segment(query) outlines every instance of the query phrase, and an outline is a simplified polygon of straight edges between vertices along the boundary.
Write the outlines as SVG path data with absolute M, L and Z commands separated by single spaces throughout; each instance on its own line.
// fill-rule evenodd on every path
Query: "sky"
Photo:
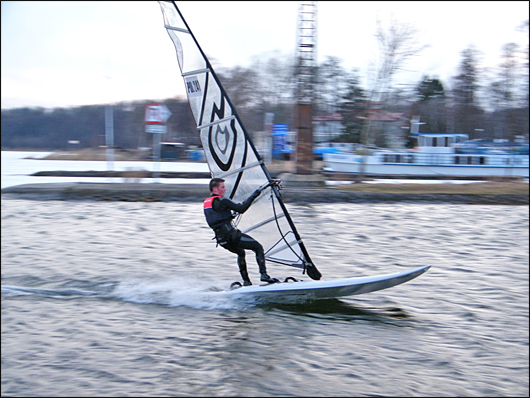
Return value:
M 40 107 L 47 108 L 66 107 L 140 100 L 161 100 L 185 95 L 183 82 L 180 76 L 174 47 L 163 25 L 162 13 L 157 1 L 56 1 L 1 1 L 1 108 Z M 446 86 L 451 76 L 456 74 L 462 51 L 472 45 L 482 53 L 482 66 L 493 68 L 501 62 L 501 49 L 504 44 L 514 42 L 525 48 L 528 44 L 528 31 L 517 29 L 529 16 L 529 1 L 423 1 L 319 1 L 317 5 L 318 16 L 317 51 L 319 64 L 328 56 L 338 57 L 347 71 L 357 67 L 361 76 L 366 75 L 377 54 L 377 43 L 374 36 L 378 17 L 385 26 L 391 18 L 413 25 L 417 29 L 420 42 L 429 46 L 421 55 L 411 60 L 400 78 L 404 83 L 419 82 L 423 75 L 440 78 Z M 282 1 L 177 1 L 177 5 L 214 68 L 240 66 L 249 66 L 255 57 L 294 57 L 296 50 L 297 14 L 300 2 Z

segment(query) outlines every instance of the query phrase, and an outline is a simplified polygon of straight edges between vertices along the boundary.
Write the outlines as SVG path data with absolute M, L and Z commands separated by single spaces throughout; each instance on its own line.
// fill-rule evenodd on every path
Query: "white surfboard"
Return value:
M 364 294 L 393 287 L 411 280 L 421 275 L 429 269 L 430 265 L 411 270 L 398 273 L 367 277 L 361 277 L 331 280 L 307 281 L 290 281 L 278 283 L 266 284 L 238 287 L 225 291 L 225 293 L 236 296 L 253 296 L 262 298 L 266 301 L 275 301 L 279 300 L 284 301 L 303 301 L 334 298 Z

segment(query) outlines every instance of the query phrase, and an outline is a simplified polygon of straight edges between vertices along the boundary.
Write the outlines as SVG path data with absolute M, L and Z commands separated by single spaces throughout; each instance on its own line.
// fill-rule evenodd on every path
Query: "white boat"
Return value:
M 529 148 L 528 143 L 519 143 L 468 141 L 468 134 L 454 133 L 417 133 L 412 135 L 417 139 L 418 145 L 413 149 L 394 150 L 381 148 L 370 150 L 369 154 L 342 153 L 324 153 L 325 171 L 345 173 L 361 173 L 375 175 L 416 176 L 444 176 L 485 177 L 495 176 L 500 177 L 529 177 Z

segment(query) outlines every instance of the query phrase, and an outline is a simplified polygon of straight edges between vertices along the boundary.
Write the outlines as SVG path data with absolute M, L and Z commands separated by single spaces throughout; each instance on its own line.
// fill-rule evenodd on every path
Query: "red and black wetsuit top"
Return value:
M 242 214 L 248 209 L 257 196 L 257 194 L 253 194 L 242 203 L 236 203 L 228 198 L 213 194 L 204 201 L 204 213 L 208 224 L 214 231 L 220 227 L 228 224 L 231 228 L 231 221 L 233 217 L 232 211 Z
M 221 196 L 217 195 L 213 195 L 204 200 L 204 212 L 208 225 L 214 230 L 218 228 L 224 224 L 230 223 L 232 219 L 232 213 L 230 209 L 224 206 L 218 210 L 217 208 L 222 206 L 216 206 L 216 209 L 214 209 L 214 200 L 222 198 Z

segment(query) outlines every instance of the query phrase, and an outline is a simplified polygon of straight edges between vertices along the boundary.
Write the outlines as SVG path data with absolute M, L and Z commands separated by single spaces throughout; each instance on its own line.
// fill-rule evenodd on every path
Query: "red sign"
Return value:
M 171 115 L 171 113 L 167 107 L 163 104 L 152 104 L 146 105 L 145 114 L 145 123 L 158 124 L 164 124 L 168 120 Z

